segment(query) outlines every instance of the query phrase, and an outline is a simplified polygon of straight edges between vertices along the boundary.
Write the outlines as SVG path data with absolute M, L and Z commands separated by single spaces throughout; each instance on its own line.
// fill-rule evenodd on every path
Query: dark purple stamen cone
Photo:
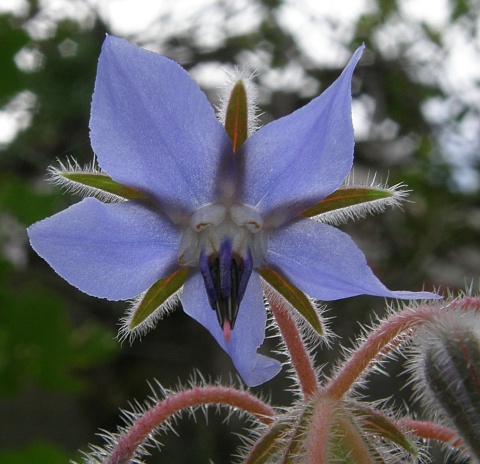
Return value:
M 226 240 L 220 248 L 220 252 L 216 255 L 208 256 L 202 253 L 199 260 L 200 268 L 204 281 L 209 301 L 212 309 L 216 311 L 218 322 L 224 331 L 226 341 L 230 336 L 230 330 L 233 330 L 238 313 L 239 307 L 245 292 L 247 284 L 253 268 L 253 263 L 251 254 L 249 250 L 246 259 L 243 259 L 232 251 L 231 241 Z

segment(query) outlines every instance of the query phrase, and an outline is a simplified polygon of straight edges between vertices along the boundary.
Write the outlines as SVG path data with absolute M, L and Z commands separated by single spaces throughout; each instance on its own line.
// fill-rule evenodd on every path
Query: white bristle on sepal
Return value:
M 249 72 L 245 69 L 240 69 L 235 67 L 232 73 L 225 71 L 227 77 L 227 81 L 219 90 L 219 102 L 216 108 L 217 116 L 222 125 L 225 125 L 227 110 L 233 88 L 239 81 L 243 82 L 246 91 L 247 101 L 247 122 L 248 134 L 249 136 L 257 130 L 260 126 L 259 119 L 260 115 L 257 104 L 258 100 L 258 91 L 252 79 L 256 76 L 255 72 Z
M 355 220 L 362 219 L 369 215 L 383 213 L 387 207 L 401 207 L 402 202 L 406 199 L 410 192 L 402 182 L 390 187 L 373 182 L 369 184 L 352 185 L 348 182 L 340 187 L 346 189 L 353 188 L 359 188 L 366 187 L 381 190 L 388 192 L 391 196 L 341 208 L 314 216 L 311 218 L 317 221 L 336 226 L 343 224 L 351 220 Z
M 136 338 L 142 338 L 146 333 L 155 328 L 158 321 L 161 320 L 169 315 L 178 307 L 181 294 L 181 289 L 167 298 L 167 300 L 156 309 L 142 322 L 132 329 L 130 325 L 140 303 L 145 296 L 146 292 L 143 293 L 131 301 L 130 307 L 127 310 L 125 316 L 121 318 L 120 323 L 121 325 L 117 337 L 121 343 L 122 342 L 128 339 L 131 344 Z
M 108 176 L 100 168 L 97 163 L 95 158 L 88 164 L 82 167 L 74 158 L 69 158 L 64 162 L 57 160 L 58 166 L 49 166 L 47 170 L 48 173 L 47 180 L 51 183 L 62 188 L 65 192 L 78 195 L 83 198 L 88 197 L 94 197 L 103 202 L 116 202 L 127 201 L 122 197 L 106 191 L 77 182 L 65 176 L 69 174 L 95 174 L 101 176 Z

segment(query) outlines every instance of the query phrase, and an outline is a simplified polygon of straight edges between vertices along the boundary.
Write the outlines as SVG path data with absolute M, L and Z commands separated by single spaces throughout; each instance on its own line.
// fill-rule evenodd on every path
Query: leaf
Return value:
M 246 464 L 264 464 L 270 462 L 270 460 L 279 450 L 282 446 L 281 438 L 285 431 L 289 428 L 290 424 L 282 423 L 275 423 L 267 431 L 255 444 L 252 448 L 248 456 L 244 462 Z
M 334 192 L 315 205 L 302 212 L 301 215 L 305 217 L 311 217 L 339 209 L 370 202 L 387 199 L 394 199 L 396 194 L 398 195 L 398 192 L 393 189 L 386 189 L 367 187 L 354 187 L 350 188 L 339 189 Z
M 412 455 L 416 456 L 418 455 L 418 451 L 415 445 L 405 434 L 396 423 L 383 413 L 367 406 L 356 404 L 353 409 L 353 413 L 358 416 L 363 424 L 363 428 L 374 434 L 378 435 L 393 442 L 400 446 Z
M 108 176 L 102 173 L 92 173 L 76 172 L 60 173 L 57 174 L 70 181 L 89 187 L 122 197 L 128 200 L 141 199 L 147 198 L 144 194 L 134 189 L 114 181 Z M 67 189 L 69 187 L 66 183 Z
M 322 323 L 318 314 L 310 300 L 305 294 L 294 285 L 275 271 L 269 268 L 263 268 L 259 270 L 260 275 L 292 305 L 307 321 L 320 336 L 324 336 L 324 329 Z
M 186 267 L 176 271 L 169 276 L 156 282 L 145 294 L 143 298 L 138 304 L 128 324 L 128 328 L 132 330 L 139 326 L 142 323 L 171 296 L 182 287 L 185 282 L 188 273 L 188 269 Z
M 235 85 L 232 90 L 226 111 L 225 126 L 226 131 L 231 140 L 234 152 L 244 143 L 248 136 L 248 116 L 247 95 L 244 83 L 240 80 Z

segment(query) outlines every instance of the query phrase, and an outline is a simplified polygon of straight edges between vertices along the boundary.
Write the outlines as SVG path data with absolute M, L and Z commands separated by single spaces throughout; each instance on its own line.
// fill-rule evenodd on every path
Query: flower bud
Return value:
M 472 314 L 461 314 L 453 312 L 440 321 L 437 321 L 423 333 L 420 349 L 421 359 L 415 367 L 419 369 L 415 373 L 419 382 L 416 386 L 418 395 L 424 403 L 433 413 L 445 418 L 457 431 L 476 458 L 480 460 L 480 335 L 478 315 Z

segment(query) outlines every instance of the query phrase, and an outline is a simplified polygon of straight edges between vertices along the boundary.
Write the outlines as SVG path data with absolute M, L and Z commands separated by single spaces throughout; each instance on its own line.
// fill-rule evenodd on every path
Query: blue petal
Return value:
M 141 202 L 126 202 L 105 204 L 93 198 L 88 198 L 51 217 L 34 224 L 27 230 L 33 249 L 52 266 L 54 270 L 71 284 L 88 294 L 113 300 L 122 300 L 132 298 L 145 290 L 169 271 L 176 262 L 180 236 L 176 229 L 165 219 L 156 212 L 143 206 Z
M 182 303 L 184 311 L 208 329 L 220 345 L 230 356 L 238 372 L 249 387 L 257 386 L 271 379 L 281 370 L 281 365 L 278 361 L 256 353 L 257 349 L 263 342 L 265 337 L 266 317 L 259 276 L 256 272 L 252 273 L 244 296 L 239 311 L 234 330 L 231 333 L 230 341 L 226 342 L 222 330 L 219 326 L 215 312 L 210 307 L 200 272 L 194 272 L 188 277 L 183 290 Z
M 178 64 L 162 56 L 139 48 L 122 39 L 108 36 L 104 43 L 100 57 L 92 104 L 90 125 L 92 146 L 97 155 L 100 166 L 116 181 L 137 189 L 154 198 L 170 212 L 181 209 L 187 213 L 214 200 L 221 185 L 219 178 L 224 180 L 228 177 L 221 167 L 232 169 L 233 161 L 231 143 L 223 127 L 216 118 L 212 107 L 198 86 Z
M 304 219 L 288 225 L 272 233 L 269 237 L 268 266 L 279 269 L 285 277 L 307 294 L 320 300 L 329 301 L 363 294 L 404 299 L 420 299 L 439 298 L 438 295 L 426 292 L 391 291 L 380 282 L 368 266 L 364 255 L 348 235 L 333 227 L 312 220 Z
M 351 76 L 363 50 L 363 45 L 355 53 L 339 78 L 321 95 L 302 108 L 287 116 L 270 123 L 248 138 L 238 153 L 243 199 L 244 203 L 254 206 L 265 216 L 270 216 L 270 222 L 276 224 L 284 222 L 316 203 L 338 188 L 351 169 L 353 158 L 354 138 L 351 114 Z

